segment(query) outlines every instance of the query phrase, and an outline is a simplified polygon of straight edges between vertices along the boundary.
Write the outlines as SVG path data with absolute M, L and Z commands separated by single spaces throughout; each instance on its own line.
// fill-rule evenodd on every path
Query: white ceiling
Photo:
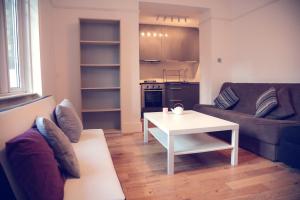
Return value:
M 199 25 L 200 14 L 207 10 L 204 8 L 202 8 L 183 6 L 166 4 L 156 3 L 140 2 L 139 6 L 140 12 L 140 23 L 147 24 L 155 24 L 166 25 L 179 26 L 194 27 L 198 27 Z M 178 18 L 180 18 L 179 20 L 178 22 Z

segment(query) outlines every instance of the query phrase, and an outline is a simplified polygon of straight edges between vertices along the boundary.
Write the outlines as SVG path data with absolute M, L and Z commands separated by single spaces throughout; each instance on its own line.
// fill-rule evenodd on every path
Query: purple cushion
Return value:
M 12 172 L 15 178 L 17 183 L 24 193 L 27 198 L 28 199 L 59 200 L 63 199 L 64 193 L 64 179 L 61 174 L 59 170 L 57 162 L 54 157 L 54 153 L 45 140 L 39 133 L 36 129 L 30 129 L 22 134 L 12 139 L 6 143 L 6 153 L 8 161 L 11 167 Z

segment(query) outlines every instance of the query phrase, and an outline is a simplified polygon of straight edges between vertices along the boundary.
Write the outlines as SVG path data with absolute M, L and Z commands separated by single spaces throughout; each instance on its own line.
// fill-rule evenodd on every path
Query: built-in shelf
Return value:
M 89 87 L 87 88 L 86 86 L 85 88 L 81 88 L 81 90 L 120 90 L 120 87 Z
M 120 41 L 94 41 L 82 40 L 81 39 L 80 44 L 87 45 L 119 45 L 120 43 Z
M 120 97 L 120 26 L 120 21 L 88 19 L 80 19 L 80 56 L 81 88 L 82 116 L 84 129 L 103 129 L 105 133 L 121 133 L 121 120 Z
M 86 113 L 97 112 L 120 112 L 120 108 L 103 108 L 101 109 L 82 109 L 82 112 Z
M 118 67 L 121 65 L 119 64 L 80 64 L 80 65 L 82 68 L 87 67 L 88 68 L 92 67 L 99 68 L 104 67 L 102 68 L 113 67 Z

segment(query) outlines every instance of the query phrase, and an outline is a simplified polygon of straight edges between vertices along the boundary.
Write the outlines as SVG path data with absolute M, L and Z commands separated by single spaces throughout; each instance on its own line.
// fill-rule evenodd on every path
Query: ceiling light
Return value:
M 176 22 L 177 19 L 178 23 L 182 22 L 180 21 L 185 21 L 183 22 L 187 23 L 189 19 L 189 16 L 185 16 L 171 15 L 157 15 L 156 17 L 156 21 L 163 20 L 165 22 L 170 19 L 171 22 Z
M 161 33 L 159 33 L 159 37 L 163 37 L 163 34 Z
M 144 37 L 145 35 L 145 33 L 143 32 L 141 32 L 141 36 Z
M 168 37 L 168 34 L 166 32 L 164 36 L 167 37 Z
M 156 37 L 157 35 L 156 31 L 155 33 L 154 31 L 153 36 Z
M 149 32 L 147 32 L 147 36 L 150 37 L 151 35 L 151 33 Z

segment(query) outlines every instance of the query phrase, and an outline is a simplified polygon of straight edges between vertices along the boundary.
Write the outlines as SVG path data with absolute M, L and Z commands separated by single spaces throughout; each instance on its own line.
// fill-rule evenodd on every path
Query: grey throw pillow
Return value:
M 266 91 L 262 94 L 260 96 L 257 100 L 256 105 L 256 111 L 255 116 L 258 117 L 264 117 L 274 109 L 277 107 L 278 103 L 277 99 L 276 92 L 275 88 L 272 87 Z
M 70 175 L 74 177 L 79 178 L 80 177 L 80 173 L 79 164 L 76 156 L 72 146 L 69 140 L 61 130 L 51 121 L 47 119 L 42 117 L 38 117 L 36 120 L 36 125 L 38 129 L 41 134 L 45 138 L 49 145 L 53 150 L 56 158 L 57 159 L 61 169 L 66 172 Z
M 216 107 L 224 110 L 228 109 L 236 104 L 239 100 L 239 98 L 238 97 L 230 87 L 228 87 L 223 90 L 222 90 L 218 96 L 218 97 L 215 98 L 214 102 Z
M 69 139 L 71 142 L 75 142 L 75 143 L 79 141 L 81 133 L 83 129 L 83 125 L 72 104 L 69 100 L 65 99 L 60 104 L 56 106 L 55 113 L 58 125 L 65 134 Z

